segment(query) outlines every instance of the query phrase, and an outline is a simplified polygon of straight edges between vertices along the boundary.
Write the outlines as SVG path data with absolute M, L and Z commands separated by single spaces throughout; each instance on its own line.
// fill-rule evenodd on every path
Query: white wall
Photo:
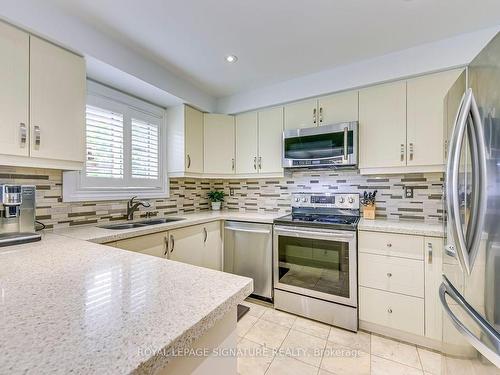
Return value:
M 31 32 L 77 52 L 120 70 L 127 74 L 136 78 L 134 83 L 140 92 L 142 84 L 151 85 L 192 105 L 206 111 L 215 111 L 216 99 L 200 89 L 187 80 L 179 77 L 160 64 L 144 57 L 139 53 L 104 34 L 85 22 L 64 12 L 57 8 L 40 0 L 0 0 L 0 18 L 12 23 Z M 138 93 L 130 92 L 137 95 Z
M 397 79 L 397 78 L 417 75 L 429 72 L 462 66 L 468 64 L 498 31 L 500 27 L 495 27 L 474 32 L 403 50 L 367 60 L 301 77 L 251 91 L 241 93 L 218 99 L 217 104 L 217 112 L 222 113 L 237 113 L 267 106 L 275 105 L 306 98 Z

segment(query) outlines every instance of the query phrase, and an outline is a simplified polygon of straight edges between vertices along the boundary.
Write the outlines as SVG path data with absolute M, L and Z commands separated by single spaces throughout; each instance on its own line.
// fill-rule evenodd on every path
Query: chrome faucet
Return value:
M 146 208 L 150 207 L 150 203 L 149 202 L 136 200 L 137 196 L 133 196 L 127 203 L 127 220 L 132 220 L 134 212 L 137 211 L 139 206 L 145 207 Z

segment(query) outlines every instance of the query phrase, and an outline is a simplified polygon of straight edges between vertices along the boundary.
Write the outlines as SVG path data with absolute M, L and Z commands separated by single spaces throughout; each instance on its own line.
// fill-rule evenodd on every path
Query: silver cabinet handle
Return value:
M 257 170 L 257 157 L 254 157 L 253 163 L 254 169 L 255 170 Z
M 413 159 L 414 150 L 414 146 L 413 143 L 410 143 L 409 146 L 409 158 L 411 162 Z
M 313 124 L 316 124 L 317 122 L 316 113 L 317 115 L 317 110 L 315 107 L 313 110 Z
M 390 278 L 392 277 L 392 273 L 387 273 L 387 277 Z
M 387 311 L 387 312 L 391 314 L 393 312 L 392 308 L 389 307 Z
M 175 246 L 175 240 L 173 235 L 170 235 L 170 240 L 171 244 L 170 253 L 173 253 Z
M 439 289 L 439 297 L 444 310 L 457 330 L 463 335 L 465 339 L 490 361 L 500 368 L 500 334 L 471 306 L 455 288 L 445 276 L 443 276 L 443 281 Z M 494 350 L 487 346 L 468 329 L 458 318 L 452 311 L 446 300 L 447 293 L 467 314 L 476 324 L 481 330 L 481 336 L 485 337 L 486 341 L 490 342 Z
M 464 271 L 470 274 L 479 249 L 485 218 L 487 189 L 486 182 L 486 154 L 484 142 L 484 137 L 480 114 L 472 90 L 468 89 L 464 94 L 456 117 L 454 129 L 449 146 L 446 179 L 447 194 L 446 199 L 446 206 L 449 217 L 449 225 L 457 256 L 460 265 Z M 471 208 L 471 216 L 466 235 L 463 230 L 460 213 L 459 188 L 459 173 L 462 144 L 467 130 L 470 141 L 473 183 L 473 196 Z
M 168 246 L 168 236 L 165 236 L 164 239 L 164 256 L 168 256 L 169 249 Z
M 389 249 L 390 247 L 391 249 L 392 245 L 391 243 L 387 243 L 387 245 L 386 245 Z
M 323 121 L 323 109 L 321 106 L 319 109 L 319 119 L 320 125 Z
M 205 227 L 203 228 L 204 234 L 204 244 L 206 244 L 208 237 L 208 233 L 206 228 Z
M 262 169 L 262 158 L 263 157 L 259 156 L 258 161 L 258 166 L 259 170 Z
M 25 123 L 20 123 L 20 142 L 22 147 L 24 147 L 26 145 L 27 139 L 27 128 Z
M 35 140 L 35 145 L 38 149 L 40 147 L 41 141 L 41 130 L 39 126 L 34 126 Z
M 187 169 L 189 169 L 191 165 L 191 158 L 189 154 L 187 154 Z
M 401 146 L 400 150 L 401 154 L 400 158 L 401 162 L 403 162 L 405 157 L 405 145 L 403 144 L 401 144 Z
M 428 263 L 431 264 L 432 264 L 433 258 L 432 260 L 433 256 L 433 246 L 431 242 L 428 242 L 427 246 L 428 250 Z
M 235 168 L 235 160 L 236 159 L 232 158 L 232 169 L 234 172 Z

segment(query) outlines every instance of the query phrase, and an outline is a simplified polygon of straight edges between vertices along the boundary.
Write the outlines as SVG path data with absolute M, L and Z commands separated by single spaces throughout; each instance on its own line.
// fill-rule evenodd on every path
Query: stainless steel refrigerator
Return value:
M 500 33 L 486 46 L 467 68 L 466 75 L 457 81 L 448 94 L 447 100 L 462 96 L 458 109 L 450 124 L 445 188 L 446 228 L 447 237 L 443 261 L 443 279 L 438 294 L 443 307 L 442 336 L 443 351 L 442 368 L 444 374 L 500 374 L 500 83 Z

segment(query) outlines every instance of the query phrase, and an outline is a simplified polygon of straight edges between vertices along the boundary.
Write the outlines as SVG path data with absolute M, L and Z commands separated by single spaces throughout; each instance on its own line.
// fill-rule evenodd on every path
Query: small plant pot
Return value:
M 375 219 L 376 206 L 374 205 L 370 205 L 368 206 L 364 206 L 363 209 L 363 216 L 365 219 L 369 219 L 371 220 Z
M 212 211 L 213 210 L 220 210 L 221 208 L 221 202 L 211 202 Z

